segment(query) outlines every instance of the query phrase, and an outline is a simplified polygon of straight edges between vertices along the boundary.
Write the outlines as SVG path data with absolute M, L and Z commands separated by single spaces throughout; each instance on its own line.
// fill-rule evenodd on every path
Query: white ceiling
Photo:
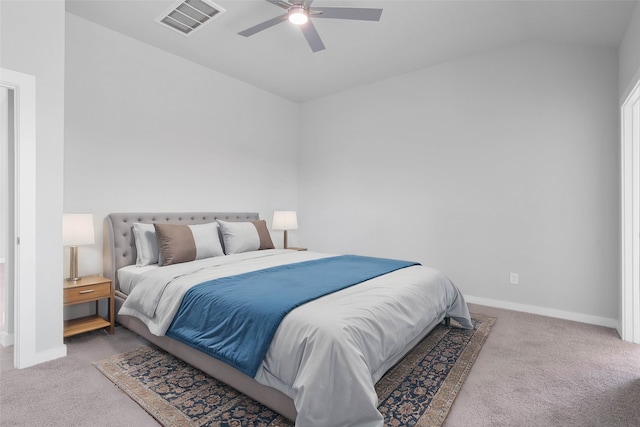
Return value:
M 346 89 L 402 74 L 472 54 L 525 41 L 536 40 L 592 46 L 617 47 L 623 38 L 631 15 L 639 1 L 583 1 L 573 0 L 493 1 L 417 0 L 368 1 L 315 0 L 314 6 L 384 8 L 380 22 L 355 21 L 336 19 L 317 19 L 313 21 L 327 49 L 313 54 L 299 29 L 287 21 L 247 38 L 239 36 L 238 32 L 286 12 L 264 0 L 213 0 L 227 11 L 187 38 L 155 22 L 156 18 L 177 2 L 169 0 L 66 0 L 68 12 L 296 102 L 301 102 Z

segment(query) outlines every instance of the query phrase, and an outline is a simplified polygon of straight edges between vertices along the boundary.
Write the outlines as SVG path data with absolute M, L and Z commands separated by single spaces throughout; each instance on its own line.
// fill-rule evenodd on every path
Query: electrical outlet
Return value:
M 519 284 L 519 274 L 517 273 L 512 273 L 514 272 L 510 273 L 510 278 L 509 280 L 510 284 L 515 285 Z

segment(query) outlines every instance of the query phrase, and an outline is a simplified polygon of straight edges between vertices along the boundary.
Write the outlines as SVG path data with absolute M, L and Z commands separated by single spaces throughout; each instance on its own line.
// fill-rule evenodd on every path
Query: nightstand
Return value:
M 67 337 L 98 329 L 107 327 L 110 334 L 114 334 L 114 290 L 110 280 L 96 275 L 84 277 L 76 281 L 64 281 L 64 306 L 69 306 L 77 304 L 95 301 L 96 309 L 96 314 L 79 318 L 67 320 L 64 324 L 64 337 Z M 98 302 L 106 298 L 109 299 L 109 320 L 105 319 L 98 314 Z
M 297 247 L 287 247 L 287 249 L 299 251 L 307 251 L 307 248 Z

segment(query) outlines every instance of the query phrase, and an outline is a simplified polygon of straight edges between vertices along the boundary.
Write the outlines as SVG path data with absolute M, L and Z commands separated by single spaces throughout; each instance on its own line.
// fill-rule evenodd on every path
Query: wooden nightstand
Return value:
M 64 281 L 64 306 L 69 306 L 77 304 L 95 301 L 96 307 L 96 314 L 94 315 L 68 320 L 64 322 L 64 337 L 67 337 L 94 330 L 107 327 L 110 334 L 114 334 L 114 290 L 110 280 L 96 275 L 84 277 L 76 281 Z M 109 298 L 109 320 L 98 315 L 98 302 L 104 298 Z

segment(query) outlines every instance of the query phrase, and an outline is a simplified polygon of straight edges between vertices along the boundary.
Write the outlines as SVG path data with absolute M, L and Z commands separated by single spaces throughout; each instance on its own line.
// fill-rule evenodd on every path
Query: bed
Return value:
M 276 249 L 272 245 L 260 250 L 242 247 L 248 224 L 260 223 L 258 213 L 219 213 L 188 212 L 184 213 L 111 213 L 104 220 L 104 275 L 114 282 L 116 298 L 116 322 L 144 337 L 151 342 L 290 419 L 300 426 L 379 426 L 383 424 L 374 388 L 375 383 L 438 324 L 451 317 L 464 327 L 472 327 L 467 307 L 461 292 L 442 273 L 418 264 L 398 264 L 391 259 L 382 268 L 376 258 L 323 254 L 317 252 Z M 214 357 L 200 341 L 189 342 L 180 333 L 180 316 L 197 311 L 184 309 L 193 291 L 209 286 L 217 289 L 227 281 L 242 277 L 254 282 L 266 274 L 292 274 L 287 270 L 295 270 L 310 283 L 328 275 L 314 273 L 316 268 L 343 269 L 353 273 L 362 262 L 366 263 L 367 278 L 296 304 L 285 314 L 267 342 L 263 358 L 258 351 L 256 363 L 248 367 L 220 356 Z M 183 263 L 181 252 L 166 250 L 169 242 L 179 241 L 171 232 L 190 226 L 196 242 L 211 230 L 212 225 L 216 225 L 221 249 L 198 249 L 198 254 L 212 253 L 192 260 L 193 251 Z M 147 249 L 136 247 L 136 237 L 156 223 L 162 263 L 174 257 L 174 264 L 160 267 L 152 262 L 139 267 L 139 256 L 147 256 Z M 225 318 L 246 318 L 232 313 Z M 371 269 L 387 268 L 374 274 Z M 264 243 L 259 236 L 259 247 Z

